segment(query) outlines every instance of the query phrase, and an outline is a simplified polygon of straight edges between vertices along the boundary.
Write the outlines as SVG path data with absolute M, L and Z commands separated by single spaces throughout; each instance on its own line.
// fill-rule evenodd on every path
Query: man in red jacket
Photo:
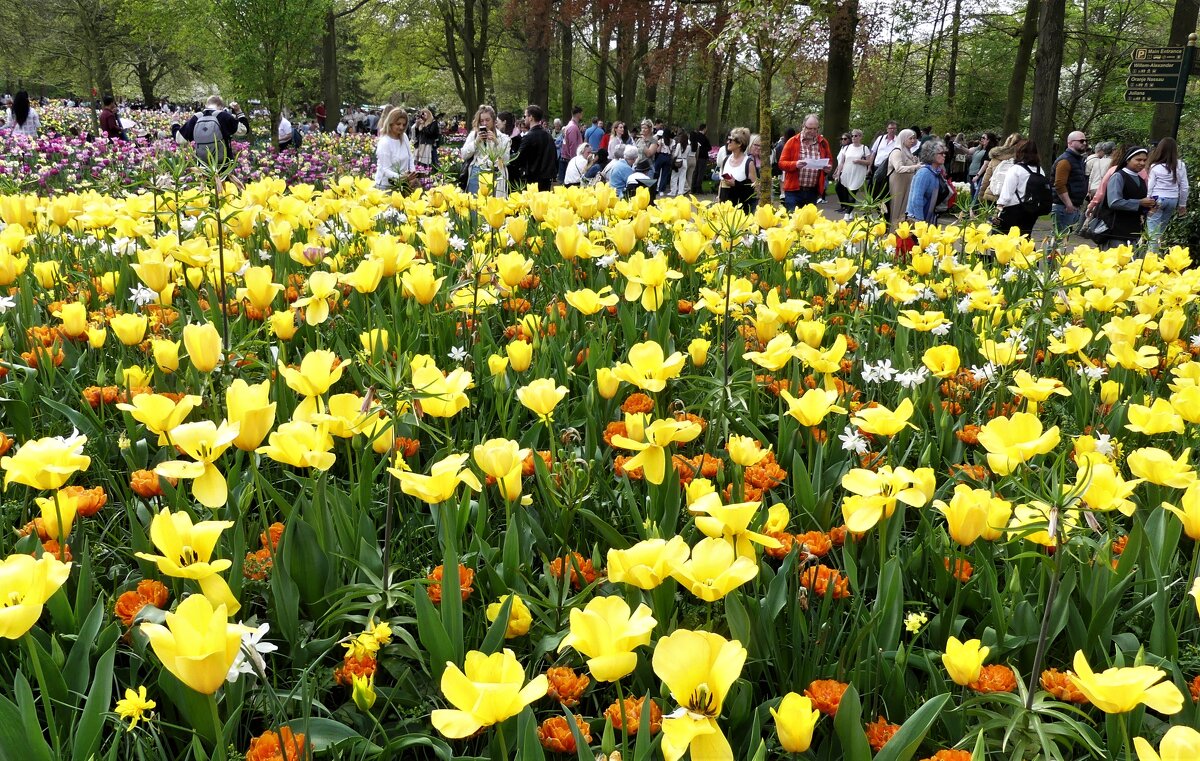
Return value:
M 801 132 L 787 141 L 780 154 L 779 163 L 782 174 L 783 206 L 790 212 L 801 206 L 817 203 L 825 194 L 827 173 L 832 169 L 832 154 L 829 144 L 820 133 L 819 117 L 815 114 L 810 114 L 805 119 Z

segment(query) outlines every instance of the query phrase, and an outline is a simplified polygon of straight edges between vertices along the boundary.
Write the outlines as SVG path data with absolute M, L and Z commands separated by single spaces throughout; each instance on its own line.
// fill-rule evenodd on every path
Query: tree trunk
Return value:
M 611 30 L 605 19 L 601 18 L 597 25 L 598 33 L 597 48 L 598 52 L 597 75 L 597 117 L 607 121 L 608 89 L 609 45 Z
M 1023 110 L 1024 96 L 1033 46 L 1038 34 L 1041 0 L 1028 0 L 1012 72 L 1008 86 L 1003 121 L 1002 133 L 1007 135 L 1018 131 Z
M 1030 136 L 1037 144 L 1041 153 L 1048 156 L 1053 155 L 1056 130 L 1057 105 L 1064 43 L 1064 25 L 1066 0 L 1044 0 L 1044 14 L 1040 20 L 1036 58 L 1033 97 L 1031 111 Z
M 956 99 L 957 91 L 957 66 L 960 42 L 961 16 L 962 0 L 954 0 L 952 16 L 950 58 L 948 67 L 947 96 L 947 114 L 952 124 L 957 124 Z
M 769 159 L 764 161 L 758 171 L 758 192 L 760 204 L 770 204 L 772 187 L 769 155 L 773 146 L 771 109 L 772 103 L 772 82 L 777 65 L 775 54 L 771 48 L 772 40 L 761 40 L 759 48 L 759 87 L 758 110 L 758 133 L 760 137 L 760 155 L 765 155 Z
M 708 55 L 709 69 L 706 90 L 705 122 L 711 134 L 715 136 L 718 132 L 718 123 L 720 116 L 720 112 L 722 88 L 721 88 L 723 64 L 723 55 L 714 52 Z
M 528 103 L 538 105 L 549 112 L 550 76 L 550 46 L 552 40 L 548 4 L 536 4 L 530 8 L 526 20 L 526 31 L 525 42 L 528 47 L 531 70 Z
M 734 79 L 735 59 L 731 51 L 725 67 L 725 79 L 722 100 L 720 120 L 721 132 L 724 133 L 724 127 L 729 123 L 729 112 L 730 112 Z
M 573 32 L 570 23 L 564 22 L 560 24 L 561 54 L 561 79 L 562 109 L 564 116 L 569 117 L 572 111 L 575 99 L 574 92 L 574 72 L 573 68 L 574 48 Z
M 1176 0 L 1168 41 L 1170 46 L 1182 46 L 1186 45 L 1189 34 L 1196 29 L 1197 21 L 1200 14 L 1200 0 Z M 1151 127 L 1151 137 L 1156 140 L 1165 136 L 1169 136 L 1176 116 L 1174 103 L 1161 103 L 1156 105 Z
M 925 67 L 925 95 L 922 107 L 923 115 L 928 116 L 933 95 L 934 75 L 940 55 L 945 29 L 945 17 L 947 0 L 942 0 L 939 9 L 937 16 L 935 37 L 929 42 Z
M 150 70 L 150 63 L 139 61 L 134 67 L 143 99 L 144 107 L 148 109 L 154 109 L 157 104 L 157 99 L 154 92 L 155 86 L 155 82 Z
M 834 139 L 849 129 L 850 111 L 854 85 L 854 42 L 859 21 L 858 0 L 840 0 L 830 6 L 830 34 L 827 64 L 827 78 L 824 96 L 824 117 L 825 135 L 831 146 L 839 143 Z
M 341 117 L 341 98 L 340 94 L 337 52 L 336 19 L 332 4 L 326 14 L 324 31 L 322 38 L 322 64 L 321 75 L 322 95 L 326 110 L 325 123 L 321 126 L 330 132 L 335 131 Z

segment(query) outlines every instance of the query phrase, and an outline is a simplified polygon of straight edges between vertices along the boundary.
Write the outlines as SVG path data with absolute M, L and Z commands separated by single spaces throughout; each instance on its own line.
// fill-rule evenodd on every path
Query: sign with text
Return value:
M 1174 103 L 1181 79 L 1186 80 L 1191 71 L 1184 71 L 1188 56 L 1184 47 L 1148 47 L 1133 49 L 1125 97 L 1126 102 L 1155 103 Z

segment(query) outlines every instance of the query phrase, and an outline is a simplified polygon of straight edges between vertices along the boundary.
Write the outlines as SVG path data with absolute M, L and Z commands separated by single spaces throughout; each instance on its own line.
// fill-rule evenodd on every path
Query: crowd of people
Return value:
M 406 188 L 415 172 L 438 170 L 438 149 L 447 135 L 464 135 L 458 184 L 465 189 L 505 196 L 511 187 L 608 184 L 622 197 L 644 186 L 653 198 L 701 194 L 709 180 L 718 198 L 751 211 L 758 201 L 758 184 L 765 160 L 778 180 L 778 199 L 787 210 L 810 204 L 825 204 L 832 183 L 840 214 L 851 215 L 868 208 L 879 208 L 893 226 L 909 220 L 932 222 L 955 205 L 960 188 L 969 190 L 972 209 L 994 208 L 993 224 L 1031 234 L 1037 220 L 1049 214 L 1056 235 L 1074 230 L 1107 246 L 1146 237 L 1156 247 L 1173 216 L 1186 214 L 1189 189 L 1187 169 L 1172 137 L 1147 146 L 1101 142 L 1091 147 L 1083 131 L 1068 133 L 1064 150 L 1046 153 L 1032 140 L 1015 133 L 1002 140 L 991 131 L 969 141 L 963 133 L 936 136 L 931 126 L 902 129 L 892 120 L 868 141 L 860 128 L 844 132 L 836 149 L 822 136 L 819 116 L 807 115 L 798 130 L 787 128 L 765 157 L 760 136 L 736 126 L 713 146 L 705 123 L 690 131 L 647 118 L 632 127 L 623 121 L 585 120 L 583 108 L 575 106 L 568 119 L 550 118 L 540 106 L 531 105 L 519 116 L 484 105 L 467 122 L 436 113 L 432 108 L 349 108 L 338 122 L 336 133 L 377 135 L 375 185 L 382 189 Z M 214 96 L 203 105 L 159 104 L 163 113 L 195 113 L 171 126 L 174 139 L 208 147 L 217 134 L 220 162 L 232 153 L 231 139 L 248 135 L 251 121 L 239 106 Z M 274 138 L 279 149 L 298 148 L 305 134 L 320 130 L 326 115 L 323 102 L 283 113 Z M 5 96 L 0 131 L 36 136 L 41 128 L 39 114 L 25 91 Z M 100 134 L 110 139 L 128 139 L 127 125 L 113 96 L 104 96 L 99 111 Z

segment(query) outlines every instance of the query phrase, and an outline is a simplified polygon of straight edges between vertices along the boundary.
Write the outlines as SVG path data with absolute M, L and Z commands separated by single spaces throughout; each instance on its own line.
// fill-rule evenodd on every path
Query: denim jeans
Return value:
M 1065 205 L 1061 204 L 1053 204 L 1051 213 L 1054 225 L 1055 233 L 1059 235 L 1065 234 L 1068 230 L 1079 222 L 1081 218 L 1081 212 L 1079 207 L 1075 205 L 1075 211 L 1067 214 Z
M 1152 250 L 1157 250 L 1162 234 L 1177 210 L 1178 198 L 1160 198 L 1157 207 L 1147 216 L 1146 228 Z
M 816 203 L 820 196 L 818 189 L 814 187 L 812 188 L 802 188 L 798 190 L 793 190 L 785 191 L 783 195 L 782 204 L 789 213 L 793 211 L 797 208 Z

